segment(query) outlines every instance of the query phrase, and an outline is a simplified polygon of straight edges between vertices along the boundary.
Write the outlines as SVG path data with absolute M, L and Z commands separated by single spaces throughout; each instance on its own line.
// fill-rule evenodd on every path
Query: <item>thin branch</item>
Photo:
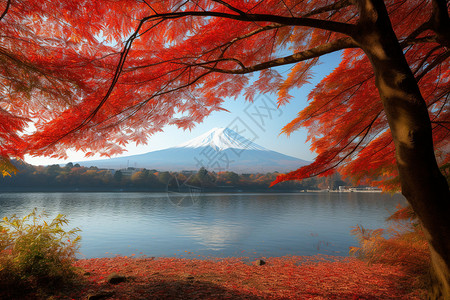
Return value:
M 414 76 L 422 67 L 427 61 L 434 52 L 442 47 L 442 46 L 439 45 L 430 50 L 420 62 L 415 71 L 413 71 Z
M 400 46 L 403 48 L 405 48 L 412 45 L 427 43 L 438 43 L 437 36 L 435 35 L 430 35 L 432 36 L 427 36 L 419 38 L 412 39 L 408 38 L 400 42 Z
M 145 0 L 142 1 L 156 14 L 158 14 L 156 10 Z
M 313 10 L 310 12 L 304 15 L 303 17 L 309 17 L 323 13 L 331 11 L 335 11 L 351 5 L 353 1 L 349 0 L 342 0 L 335 3 Z
M 434 97 L 435 99 L 428 104 L 427 107 L 428 108 L 429 108 L 436 103 L 440 101 L 444 97 L 446 98 L 443 105 L 447 102 L 450 95 L 450 86 L 448 85 L 447 84 L 444 88 L 446 89 Z
M 431 119 L 431 123 L 435 122 L 439 122 L 437 121 L 435 121 L 440 115 L 445 108 L 449 98 L 449 97 L 448 93 L 445 98 L 445 102 L 444 100 L 443 102 L 437 113 L 435 113 L 432 120 Z M 436 100 L 435 103 L 437 102 Z M 441 122 L 443 122 L 442 120 Z M 446 123 L 448 123 L 447 121 Z
M 246 38 L 248 38 L 257 34 L 263 32 L 275 29 L 276 30 L 279 28 L 285 27 L 287 25 L 276 24 L 272 24 L 270 25 L 258 28 L 255 30 L 247 33 L 235 38 L 232 40 L 226 43 L 216 47 L 203 53 L 202 55 L 204 55 L 212 52 L 220 48 L 222 52 L 221 56 L 222 58 L 225 52 L 225 51 L 235 43 Z
M 291 10 L 288 6 L 284 0 L 281 0 L 283 4 L 287 9 L 289 12 L 291 16 L 291 17 L 295 17 L 294 16 Z
M 0 17 L 0 21 L 4 18 L 7 13 L 9 9 L 11 4 L 11 0 L 8 0 L 6 6 L 6 7 L 1 16 Z
M 360 82 L 358 82 L 351 86 L 347 88 L 338 94 L 334 96 L 327 102 L 322 105 L 313 112 L 308 114 L 308 118 L 306 119 L 310 119 L 324 114 L 335 109 L 341 105 L 345 104 L 345 103 L 357 93 L 367 81 L 374 77 L 374 75 L 372 75 Z M 346 97 L 348 99 L 347 100 L 340 102 L 334 106 L 329 108 L 325 111 L 321 111 L 322 108 L 329 104 L 338 97 L 343 94 L 346 93 L 355 88 L 356 86 L 356 90 L 352 91 L 350 95 Z
M 429 21 L 429 20 L 421 24 L 415 29 L 406 37 L 404 41 L 408 42 L 406 41 L 414 40 L 422 33 L 430 29 L 431 29 L 431 25 Z M 415 10 L 413 10 L 408 13 L 403 15 L 401 20 L 397 20 L 397 22 L 403 23 L 416 9 L 421 9 L 420 6 L 422 6 L 426 5 L 425 1 L 421 1 L 421 3 L 417 6 Z M 399 4 L 396 8 L 395 8 L 389 11 L 393 13 L 399 9 L 399 8 L 408 1 L 404 1 L 404 2 Z
M 428 66 L 420 73 L 416 76 L 416 81 L 419 82 L 423 77 L 425 75 L 431 70 L 435 68 L 435 67 L 443 62 L 448 58 L 450 57 L 450 51 L 446 51 L 438 56 L 432 63 L 428 64 Z
M 117 65 L 115 73 L 112 82 L 109 87 L 107 92 L 95 109 L 77 126 L 56 139 L 56 140 L 49 144 L 49 146 L 55 144 L 62 139 L 72 133 L 75 132 L 83 127 L 94 118 L 103 105 L 104 105 L 111 94 L 115 86 L 118 81 L 124 65 L 128 54 L 131 48 L 133 41 L 139 36 L 139 31 L 145 22 L 141 20 L 135 31 L 127 41 L 126 41 L 124 49 L 121 53 L 119 62 Z
M 216 2 L 220 4 L 221 4 L 231 10 L 238 13 L 240 15 L 244 16 L 247 14 L 241 10 L 238 9 L 229 4 L 224 1 L 220 0 L 213 0 L 211 1 Z
M 199 0 L 191 0 L 191 3 L 192 1 L 195 5 L 195 7 L 197 7 L 202 11 L 206 11 L 201 5 L 200 7 Z M 187 2 L 188 1 L 184 2 L 187 3 Z
M 412 40 L 416 38 L 422 33 L 430 29 L 431 29 L 431 25 L 429 21 L 428 21 L 424 23 L 423 23 L 412 32 L 405 40 Z
M 450 122 L 438 121 L 433 121 L 430 123 L 435 124 L 437 124 L 437 126 L 440 126 L 444 128 L 448 131 L 450 132 L 450 128 L 442 124 L 444 123 L 448 123 Z
M 157 26 L 165 20 L 160 20 L 160 21 L 155 24 L 154 24 L 140 34 L 135 37 L 135 38 L 139 38 L 141 37 L 149 31 Z M 186 2 L 180 4 L 177 8 L 175 8 L 174 12 L 178 11 L 182 7 L 188 2 L 190 1 L 188 0 L 184 1 Z M 152 8 L 151 8 L 153 12 L 155 12 L 156 16 L 158 13 Z M 142 19 L 141 22 L 143 22 Z
M 332 42 L 325 44 L 303 51 L 284 57 L 265 62 L 251 66 L 247 67 L 241 67 L 241 69 L 236 70 L 216 69 L 210 68 L 212 67 L 202 66 L 203 67 L 212 70 L 215 72 L 231 74 L 245 74 L 254 72 L 274 67 L 295 63 L 314 58 L 344 49 L 349 48 L 354 48 L 358 47 L 356 43 L 352 38 L 343 38 Z
M 197 63 L 181 62 L 173 62 L 174 64 L 178 64 L 185 65 L 191 67 L 202 67 L 202 68 L 210 70 L 214 72 L 225 73 L 230 73 L 226 70 L 222 71 L 222 69 L 218 69 L 215 67 L 210 67 L 207 65 L 215 64 L 216 67 L 218 63 L 225 62 L 234 62 L 239 65 L 242 69 L 246 69 L 243 63 L 239 60 L 235 58 L 221 58 L 217 59 L 204 62 Z M 231 73 L 233 74 L 238 74 L 236 73 Z
M 8 52 L 0 47 L 0 56 L 3 56 L 12 61 L 21 68 L 30 72 L 38 74 L 43 77 L 55 87 L 57 82 L 66 82 L 73 83 L 67 79 L 63 80 L 51 74 L 46 72 L 40 68 L 20 59 L 20 58 L 11 53 Z M 62 95 L 62 91 L 58 88 L 53 88 L 46 91 L 52 94 L 57 94 Z M 8 78 L 8 80 L 12 80 L 17 82 L 21 82 L 15 79 Z
M 357 47 L 355 42 L 350 38 L 344 38 L 328 43 L 311 49 L 296 53 L 292 55 L 276 59 L 248 67 L 245 67 L 243 63 L 237 59 L 233 58 L 223 58 L 199 63 L 191 64 L 176 61 L 183 58 L 190 58 L 186 57 L 171 59 L 169 62 L 177 63 L 186 65 L 197 66 L 214 71 L 215 72 L 233 74 L 244 74 L 262 70 L 263 69 L 295 63 L 317 57 L 347 48 L 353 48 Z M 271 25 L 264 28 L 259 28 L 256 30 L 245 35 L 239 37 L 227 43 L 207 52 L 211 52 L 225 46 L 227 48 L 237 41 L 241 40 L 260 32 L 271 29 L 279 28 L 282 25 Z M 226 61 L 235 61 L 240 67 L 240 69 L 235 70 L 217 69 L 219 68 L 208 67 L 208 65 L 213 63 L 215 64 Z M 160 62 L 143 66 L 133 67 L 123 71 L 127 72 L 143 68 L 149 67 L 168 62 L 167 60 L 163 62 Z
M 287 25 L 273 24 L 258 28 L 255 30 L 237 37 L 230 41 L 226 43 L 213 48 L 202 53 L 202 56 L 210 53 L 219 49 L 221 49 L 220 61 L 226 60 L 223 57 L 227 49 L 237 42 L 246 38 L 248 38 L 257 34 L 263 32 L 275 29 L 276 30 L 279 28 L 285 27 Z M 131 67 L 123 70 L 123 72 L 131 72 L 136 70 L 155 66 L 170 62 L 176 62 L 182 59 L 200 59 L 200 57 L 192 57 L 185 56 L 181 57 L 175 58 L 168 60 L 139 66 Z M 240 64 L 243 69 L 244 65 L 237 59 L 229 58 L 228 60 L 233 60 L 239 64 Z M 208 63 L 215 62 L 217 61 L 211 61 Z M 202 64 L 207 64 L 206 62 Z
M 132 111 L 128 115 L 117 121 L 113 124 L 100 128 L 103 129 L 107 129 L 114 126 L 124 122 L 130 118 L 134 115 L 143 107 L 154 98 L 170 93 L 178 91 L 188 87 L 195 84 L 201 79 L 212 72 L 208 71 L 196 77 L 195 79 L 175 88 L 164 91 L 164 89 L 168 87 L 170 83 L 176 79 L 174 79 L 169 82 L 156 93 L 152 95 L 148 98 L 141 102 L 137 103 L 137 104 L 126 108 L 119 113 L 120 114 L 124 113 L 128 111 Z M 116 116 L 112 116 L 108 119 L 115 117 Z M 175 78 L 178 78 L 181 74 L 180 75 Z M 96 126 L 100 124 L 94 125 Z
M 342 147 L 340 151 L 330 159 L 327 161 L 331 161 L 333 159 L 340 153 L 345 149 L 357 138 L 365 131 L 364 135 L 361 139 L 353 148 L 353 149 L 337 162 L 331 166 L 321 171 L 307 177 L 309 178 L 317 176 L 333 169 L 340 165 L 342 162 L 355 152 L 365 139 L 369 133 L 373 125 L 380 115 L 382 111 L 380 111 L 370 123 L 362 130 L 350 141 L 343 147 Z

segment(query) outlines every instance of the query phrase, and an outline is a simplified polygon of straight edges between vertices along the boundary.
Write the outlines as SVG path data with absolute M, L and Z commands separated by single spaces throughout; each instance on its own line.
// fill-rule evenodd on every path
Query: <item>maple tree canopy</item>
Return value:
M 141 144 L 169 123 L 184 129 L 190 129 L 213 112 L 221 109 L 221 104 L 228 98 L 243 96 L 251 102 L 257 93 L 270 93 L 277 97 L 279 105 L 304 99 L 293 99 L 289 92 L 304 85 L 312 75 L 311 68 L 320 62 L 320 55 L 342 50 L 342 62 L 333 72 L 322 80 L 309 95 L 309 105 L 284 127 L 283 132 L 289 134 L 302 126 L 308 129 L 311 147 L 318 155 L 314 163 L 279 178 L 279 180 L 300 179 L 318 174 L 329 175 L 340 165 L 340 172 L 361 181 L 370 178 L 382 179 L 387 188 L 391 182 L 384 180 L 397 176 L 394 153 L 395 149 L 369 60 L 349 34 L 359 19 L 358 9 L 352 0 L 330 1 L 142 1 L 32 1 L 25 1 L 1 1 L 0 78 L 2 93 L 0 112 L 0 155 L 5 158 L 22 157 L 25 153 L 65 158 L 68 148 L 85 151 L 87 156 L 95 154 L 110 155 L 122 153 L 125 145 L 131 141 Z M 430 18 L 433 8 L 430 1 L 385 1 L 394 30 L 427 104 L 433 127 L 433 135 L 437 158 L 441 165 L 448 163 L 449 125 L 449 50 L 430 28 Z M 288 77 L 278 74 L 276 66 L 291 65 Z
M 339 166 L 340 172 L 361 181 L 375 177 L 386 189 L 395 186 L 395 178 L 399 178 L 402 191 L 419 219 L 429 244 L 435 286 L 431 298 L 450 298 L 450 193 L 448 184 L 438 167 L 450 164 L 449 143 L 449 89 L 450 23 L 448 1 L 444 0 L 280 0 L 182 0 L 131 0 L 97 1 L 2 0 L 0 8 L 0 86 L 2 90 L 0 104 L 0 165 L 4 173 L 11 169 L 9 157 L 22 157 L 25 153 L 65 158 L 67 149 L 71 148 L 93 154 L 109 155 L 121 153 L 128 142 L 145 143 L 151 135 L 170 123 L 187 130 L 221 107 L 225 99 L 243 96 L 251 102 L 257 92 L 277 95 L 279 106 L 293 100 L 289 93 L 292 89 L 301 87 L 312 76 L 311 68 L 319 62 L 322 55 L 342 50 L 342 62 L 330 75 L 323 79 L 309 95 L 309 105 L 284 127 L 283 132 L 288 134 L 302 126 L 308 128 L 312 148 L 318 155 L 313 164 L 278 177 L 276 182 L 332 173 Z M 291 66 L 287 78 L 278 73 L 276 66 Z

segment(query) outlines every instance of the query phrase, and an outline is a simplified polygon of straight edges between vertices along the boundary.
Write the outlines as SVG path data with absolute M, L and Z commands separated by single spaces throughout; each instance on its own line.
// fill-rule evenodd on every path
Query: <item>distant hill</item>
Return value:
M 97 160 L 76 162 L 82 166 L 95 166 L 99 168 L 120 169 L 130 167 L 152 169 L 167 171 L 197 170 L 201 167 L 204 167 L 211 171 L 231 171 L 239 173 L 258 173 L 273 172 L 277 171 L 281 173 L 288 172 L 310 163 L 310 162 L 267 149 L 250 141 L 236 132 L 228 128 L 215 128 L 202 135 L 178 146 L 156 151 L 149 152 L 144 154 Z

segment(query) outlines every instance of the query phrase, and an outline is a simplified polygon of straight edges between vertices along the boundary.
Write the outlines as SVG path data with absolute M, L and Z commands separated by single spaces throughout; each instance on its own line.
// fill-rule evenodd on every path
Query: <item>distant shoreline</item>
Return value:
M 169 190 L 160 188 L 147 189 L 143 188 L 123 188 L 117 189 L 95 188 L 86 187 L 80 188 L 74 188 L 70 187 L 66 188 L 52 188 L 44 187 L 40 188 L 36 187 L 13 187 L 5 188 L 0 188 L 0 193 L 88 193 L 92 192 L 105 193 L 165 193 Z M 303 190 L 281 189 L 246 189 L 234 188 L 222 189 L 206 188 L 201 190 L 201 193 L 230 193 L 234 194 L 239 193 L 267 193 L 271 194 L 278 193 L 382 193 L 382 190 L 356 190 L 358 191 L 348 190 L 341 191 L 339 190 Z
M 53 189 L 45 188 L 36 188 L 1 188 L 0 193 L 19 193 L 23 192 L 30 193 L 36 193 L 40 192 L 45 193 L 85 193 L 90 192 L 131 193 L 165 193 L 169 191 L 166 189 L 141 189 L 137 188 L 133 189 L 132 188 L 118 189 L 91 188 L 57 188 Z M 303 191 L 296 190 L 268 189 L 252 189 L 254 190 L 246 189 L 205 189 L 200 192 L 203 193 L 302 193 Z

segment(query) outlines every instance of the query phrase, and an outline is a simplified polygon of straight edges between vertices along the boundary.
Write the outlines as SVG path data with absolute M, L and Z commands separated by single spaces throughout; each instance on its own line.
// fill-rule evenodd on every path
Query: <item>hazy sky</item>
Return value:
M 315 67 L 311 84 L 306 85 L 292 93 L 294 97 L 289 104 L 276 109 L 276 95 L 260 95 L 255 97 L 254 103 L 246 102 L 242 96 L 235 100 L 228 100 L 223 107 L 230 112 L 215 112 L 203 122 L 190 131 L 184 131 L 173 126 L 166 126 L 162 132 L 152 136 L 147 145 L 137 147 L 133 144 L 128 145 L 127 152 L 120 156 L 125 156 L 149 152 L 175 146 L 198 136 L 215 127 L 229 127 L 257 144 L 274 151 L 306 160 L 312 160 L 316 155 L 309 150 L 310 145 L 306 141 L 306 129 L 299 129 L 289 137 L 280 133 L 283 126 L 296 117 L 297 113 L 306 106 L 308 93 L 323 77 L 327 75 L 337 66 L 340 59 L 339 54 L 331 54 L 321 58 L 321 65 Z M 83 152 L 69 152 L 69 160 L 59 160 L 42 157 L 25 157 L 26 162 L 36 165 L 61 164 L 72 162 L 97 159 L 101 157 L 84 158 Z M 286 68 L 277 70 L 286 74 L 290 70 Z

